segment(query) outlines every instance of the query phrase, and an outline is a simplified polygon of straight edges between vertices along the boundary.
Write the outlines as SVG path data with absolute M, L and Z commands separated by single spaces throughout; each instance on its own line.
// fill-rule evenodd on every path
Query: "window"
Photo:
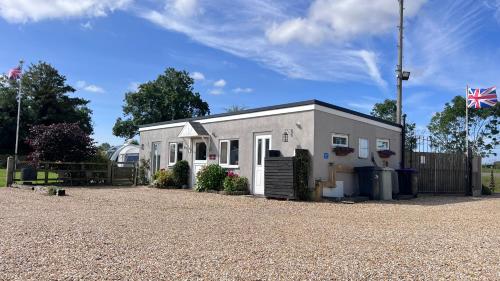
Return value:
M 196 161 L 205 161 L 207 160 L 207 156 L 206 154 L 207 152 L 207 148 L 205 143 L 203 142 L 197 142 L 195 146 L 196 151 L 195 158 Z
M 220 142 L 220 148 L 219 161 L 220 165 L 227 166 L 238 166 L 239 162 L 239 140 L 223 140 L 221 141 Z
M 387 139 L 377 139 L 377 150 L 389 150 L 390 148 L 389 144 L 389 140 Z
M 368 140 L 367 139 L 359 138 L 359 145 L 358 154 L 359 158 L 368 158 L 369 152 Z
M 159 142 L 155 142 L 153 143 L 152 144 L 151 156 L 152 162 L 152 166 L 151 164 L 152 172 L 153 174 L 160 170 L 160 147 L 161 143 Z
M 183 159 L 183 144 L 181 143 L 170 143 L 169 146 L 169 165 L 173 165 L 179 161 Z
M 348 136 L 344 134 L 334 134 L 336 133 L 332 134 L 332 146 L 335 147 L 348 147 Z

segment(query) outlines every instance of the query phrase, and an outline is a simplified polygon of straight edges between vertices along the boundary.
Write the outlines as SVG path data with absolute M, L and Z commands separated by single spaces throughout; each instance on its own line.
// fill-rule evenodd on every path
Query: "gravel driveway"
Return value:
M 249 197 L 234 197 L 178 190 L 162 190 L 143 188 L 67 188 L 68 197 L 50 197 L 23 190 L 2 188 L 0 194 L 0 280 L 101 279 L 226 280 L 290 280 L 373 279 L 471 279 L 500 280 L 500 198 L 430 197 L 391 203 L 360 203 L 354 204 L 291 202 Z

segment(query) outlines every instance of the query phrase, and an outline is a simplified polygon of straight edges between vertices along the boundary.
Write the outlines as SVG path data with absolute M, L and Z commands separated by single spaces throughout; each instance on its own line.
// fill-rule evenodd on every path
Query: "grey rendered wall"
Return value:
M 388 159 L 388 166 L 392 168 L 399 168 L 401 153 L 401 133 L 396 131 L 369 124 L 359 121 L 337 116 L 316 110 L 315 113 L 315 129 L 314 134 L 315 144 L 313 160 L 313 178 L 327 180 L 328 178 L 328 163 L 332 162 L 336 164 L 340 164 L 346 167 L 373 166 L 371 159 L 372 153 L 378 165 L 383 166 L 383 161 L 376 152 L 376 138 L 390 139 L 390 150 L 397 153 Z M 354 152 L 346 156 L 337 156 L 332 151 L 332 146 L 331 141 L 332 133 L 345 134 L 349 136 L 349 147 L 354 148 Z M 356 175 L 349 173 L 338 173 L 336 181 L 344 181 L 344 194 L 349 196 L 356 195 L 358 190 Z M 364 138 L 369 140 L 369 156 L 366 160 L 358 157 L 358 138 Z M 328 153 L 328 159 L 324 159 L 324 153 Z
M 211 144 L 209 154 L 216 154 L 216 160 L 209 160 L 208 163 L 219 163 L 219 141 L 226 139 L 239 139 L 239 166 L 236 170 L 239 174 L 248 178 L 251 190 L 253 185 L 254 140 L 256 135 L 272 135 L 272 140 L 271 149 L 280 150 L 284 156 L 293 156 L 295 148 L 299 148 L 308 149 L 312 155 L 314 152 L 314 144 L 313 140 L 314 132 L 314 114 L 312 110 L 308 111 L 261 117 L 218 122 L 202 124 L 207 131 L 211 134 Z M 140 141 L 144 148 L 140 153 L 141 159 L 149 159 L 151 152 L 151 142 L 162 141 L 161 163 L 160 166 L 165 169 L 168 164 L 168 142 L 181 141 L 177 136 L 183 127 L 177 127 L 173 128 L 167 128 L 140 132 Z M 192 155 L 188 148 L 189 145 L 185 141 L 184 160 L 188 161 L 192 167 Z M 282 135 L 285 129 L 293 129 L 293 136 L 289 135 L 289 142 L 282 142 Z M 311 178 L 311 186 L 314 180 Z

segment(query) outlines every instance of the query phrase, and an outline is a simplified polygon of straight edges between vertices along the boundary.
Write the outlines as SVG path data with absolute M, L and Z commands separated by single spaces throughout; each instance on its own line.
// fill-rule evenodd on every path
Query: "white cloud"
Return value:
M 337 40 L 345 41 L 359 36 L 378 35 L 393 31 L 398 19 L 398 5 L 396 0 L 316 0 L 310 5 L 307 17 L 295 17 L 273 25 L 266 33 L 267 37 L 272 43 L 279 44 L 287 43 L 291 41 L 298 41 L 309 44 L 318 44 L 324 40 L 339 41 Z M 427 0 L 415 0 L 406 2 L 405 13 L 407 19 L 414 17 L 421 7 Z
M 202 13 L 202 9 L 201 9 L 197 0 L 169 0 L 166 6 L 166 9 L 172 9 L 178 14 L 183 17 L 187 17 L 194 16 L 194 15 Z
M 209 91 L 210 94 L 215 95 L 220 95 L 224 93 L 224 91 L 222 89 L 218 88 L 214 89 L 213 89 Z
M 66 0 L 47 0 L 43 1 L 35 0 L 0 0 L 0 16 L 9 22 L 14 23 L 36 22 L 41 20 L 63 18 L 90 17 L 100 17 L 105 16 L 110 12 L 121 9 L 125 9 L 131 4 L 133 0 L 86 0 L 82 1 Z
M 253 89 L 251 88 L 243 88 L 239 87 L 234 89 L 233 88 L 233 92 L 238 93 L 249 93 L 253 92 Z
M 91 22 L 90 21 L 86 21 L 88 22 L 82 23 L 81 22 L 80 27 L 84 30 L 92 30 L 93 28 L 93 26 Z
M 214 87 L 218 87 L 221 88 L 225 86 L 226 85 L 226 81 L 224 79 L 220 79 L 220 80 L 215 81 L 213 85 Z
M 93 84 L 89 84 L 85 81 L 84 81 L 81 80 L 76 82 L 76 88 L 79 89 L 89 92 L 96 93 L 105 93 L 105 91 L 103 88 Z
M 205 80 L 205 77 L 203 73 L 199 72 L 194 72 L 189 76 L 195 80 L 200 81 Z

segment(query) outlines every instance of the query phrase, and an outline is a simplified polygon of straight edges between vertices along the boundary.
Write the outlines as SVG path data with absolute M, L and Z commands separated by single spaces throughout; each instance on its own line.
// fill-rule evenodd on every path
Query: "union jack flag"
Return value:
M 478 109 L 483 108 L 493 107 L 498 102 L 496 91 L 496 87 L 491 87 L 487 89 L 476 89 L 468 88 L 467 97 L 467 104 L 468 108 L 474 108 Z
M 7 75 L 8 79 L 15 80 L 19 79 L 21 77 L 22 73 L 22 71 L 20 67 L 19 66 L 11 69 L 10 69 Z

